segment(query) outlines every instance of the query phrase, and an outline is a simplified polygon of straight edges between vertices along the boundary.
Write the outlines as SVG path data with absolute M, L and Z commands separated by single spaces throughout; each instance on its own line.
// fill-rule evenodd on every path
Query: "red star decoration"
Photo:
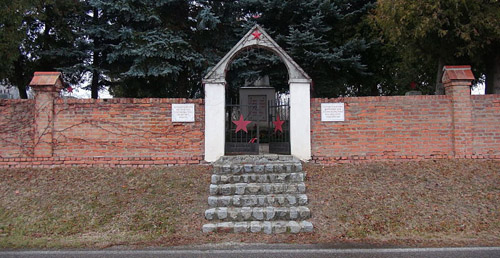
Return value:
M 277 120 L 272 123 L 275 125 L 275 129 L 274 132 L 276 133 L 278 130 L 283 133 L 282 125 L 283 125 L 285 121 L 281 121 L 279 115 L 277 116 Z
M 257 30 L 255 30 L 252 34 L 254 37 L 254 39 L 260 39 L 260 36 L 263 34 L 261 33 Z
M 67 87 L 66 90 L 70 93 L 74 92 L 73 91 L 73 88 L 71 87 Z
M 237 121 L 232 121 L 237 127 L 235 131 L 236 133 L 241 130 L 246 131 L 244 132 L 248 133 L 247 129 L 247 125 L 251 123 L 253 121 L 244 121 L 243 115 L 240 114 L 240 119 Z

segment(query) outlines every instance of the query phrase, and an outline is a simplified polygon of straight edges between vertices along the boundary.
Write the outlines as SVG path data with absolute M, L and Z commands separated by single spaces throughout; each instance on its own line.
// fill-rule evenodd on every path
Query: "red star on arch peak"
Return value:
M 262 33 L 259 32 L 259 30 L 255 30 L 252 34 L 254 37 L 254 39 L 260 39 L 260 38 L 262 34 Z
M 281 121 L 279 116 L 278 114 L 276 122 L 275 120 L 274 122 L 273 120 L 273 123 L 275 127 L 274 132 L 276 133 L 278 130 L 283 133 L 282 125 L 283 125 L 285 121 Z
M 237 121 L 231 121 L 236 125 L 237 125 L 235 132 L 236 133 L 241 130 L 246 131 L 244 132 L 248 133 L 247 129 L 247 125 L 251 123 L 253 121 L 244 121 L 243 115 L 240 114 L 240 119 Z

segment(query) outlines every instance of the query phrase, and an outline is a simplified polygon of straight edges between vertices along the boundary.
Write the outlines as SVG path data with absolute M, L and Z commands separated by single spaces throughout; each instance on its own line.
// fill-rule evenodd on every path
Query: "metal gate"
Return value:
M 269 144 L 269 153 L 290 155 L 290 111 L 289 100 L 277 97 L 275 100 L 271 100 L 262 104 L 260 100 L 248 102 L 254 104 L 244 105 L 232 102 L 226 105 L 225 146 L 225 155 L 259 155 L 259 144 Z
M 284 99 L 277 95 L 277 99 L 268 101 L 268 115 L 269 113 L 268 126 L 269 149 L 269 153 L 290 155 L 291 152 L 290 147 L 290 112 L 289 99 L 287 98 Z
M 256 113 L 262 112 L 257 105 L 242 105 L 230 102 L 226 107 L 225 122 L 226 120 L 225 131 L 225 155 L 230 155 L 259 154 L 260 132 L 260 126 L 258 122 L 252 121 Z

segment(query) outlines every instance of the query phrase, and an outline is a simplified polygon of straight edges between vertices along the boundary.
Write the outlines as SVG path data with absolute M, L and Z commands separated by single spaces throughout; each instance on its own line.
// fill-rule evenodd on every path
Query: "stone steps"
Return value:
M 285 173 L 302 172 L 302 164 L 299 162 L 287 162 L 285 163 L 281 163 L 259 164 L 242 164 L 230 165 L 226 164 L 222 165 L 214 165 L 214 174 L 221 175 L 226 175 L 230 174 L 235 175 L 240 175 L 246 173 L 254 173 L 258 174 L 271 173 Z
M 211 184 L 224 184 L 247 183 L 273 183 L 296 182 L 303 182 L 307 174 L 303 172 L 295 172 L 293 173 L 268 173 L 260 174 L 252 173 L 233 175 L 220 175 L 216 174 L 212 175 L 211 180 Z
M 306 194 L 278 194 L 274 195 L 247 195 L 213 196 L 209 196 L 208 203 L 210 207 L 253 207 L 258 206 L 262 207 L 269 206 L 303 206 L 308 204 L 308 198 Z
M 216 220 L 223 221 L 231 221 L 235 222 L 240 221 L 263 221 L 286 220 L 304 220 L 310 218 L 310 209 L 304 206 L 293 207 L 274 207 L 270 206 L 270 207 L 231 207 L 225 207 L 211 208 L 205 211 L 205 218 L 210 221 Z
M 240 183 L 235 184 L 221 184 L 217 185 L 213 184 L 210 185 L 210 195 L 240 195 L 275 194 L 298 194 L 305 193 L 306 187 L 304 183 Z
M 206 233 L 213 232 L 236 233 L 257 233 L 262 232 L 267 234 L 280 233 L 288 233 L 313 232 L 313 226 L 311 222 L 305 221 L 246 221 L 244 222 L 227 222 L 211 223 L 203 225 L 202 231 Z
M 209 208 L 205 212 L 205 219 L 210 222 L 203 226 L 203 232 L 263 232 L 267 234 L 278 233 L 287 233 L 312 232 L 313 224 L 307 221 L 311 216 L 311 212 L 307 206 L 308 200 L 305 183 L 306 173 L 302 169 L 302 163 L 297 159 L 289 155 L 272 155 L 256 156 L 236 156 L 222 157 L 213 164 L 214 169 L 209 188 L 210 195 L 208 199 Z

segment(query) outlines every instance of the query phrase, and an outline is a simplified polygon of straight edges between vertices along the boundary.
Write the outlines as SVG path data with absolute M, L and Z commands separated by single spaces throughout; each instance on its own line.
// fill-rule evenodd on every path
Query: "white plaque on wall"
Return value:
M 195 105 L 193 104 L 172 104 L 172 122 L 195 122 Z
M 321 103 L 321 120 L 322 122 L 335 121 L 345 121 L 345 116 L 344 103 Z

